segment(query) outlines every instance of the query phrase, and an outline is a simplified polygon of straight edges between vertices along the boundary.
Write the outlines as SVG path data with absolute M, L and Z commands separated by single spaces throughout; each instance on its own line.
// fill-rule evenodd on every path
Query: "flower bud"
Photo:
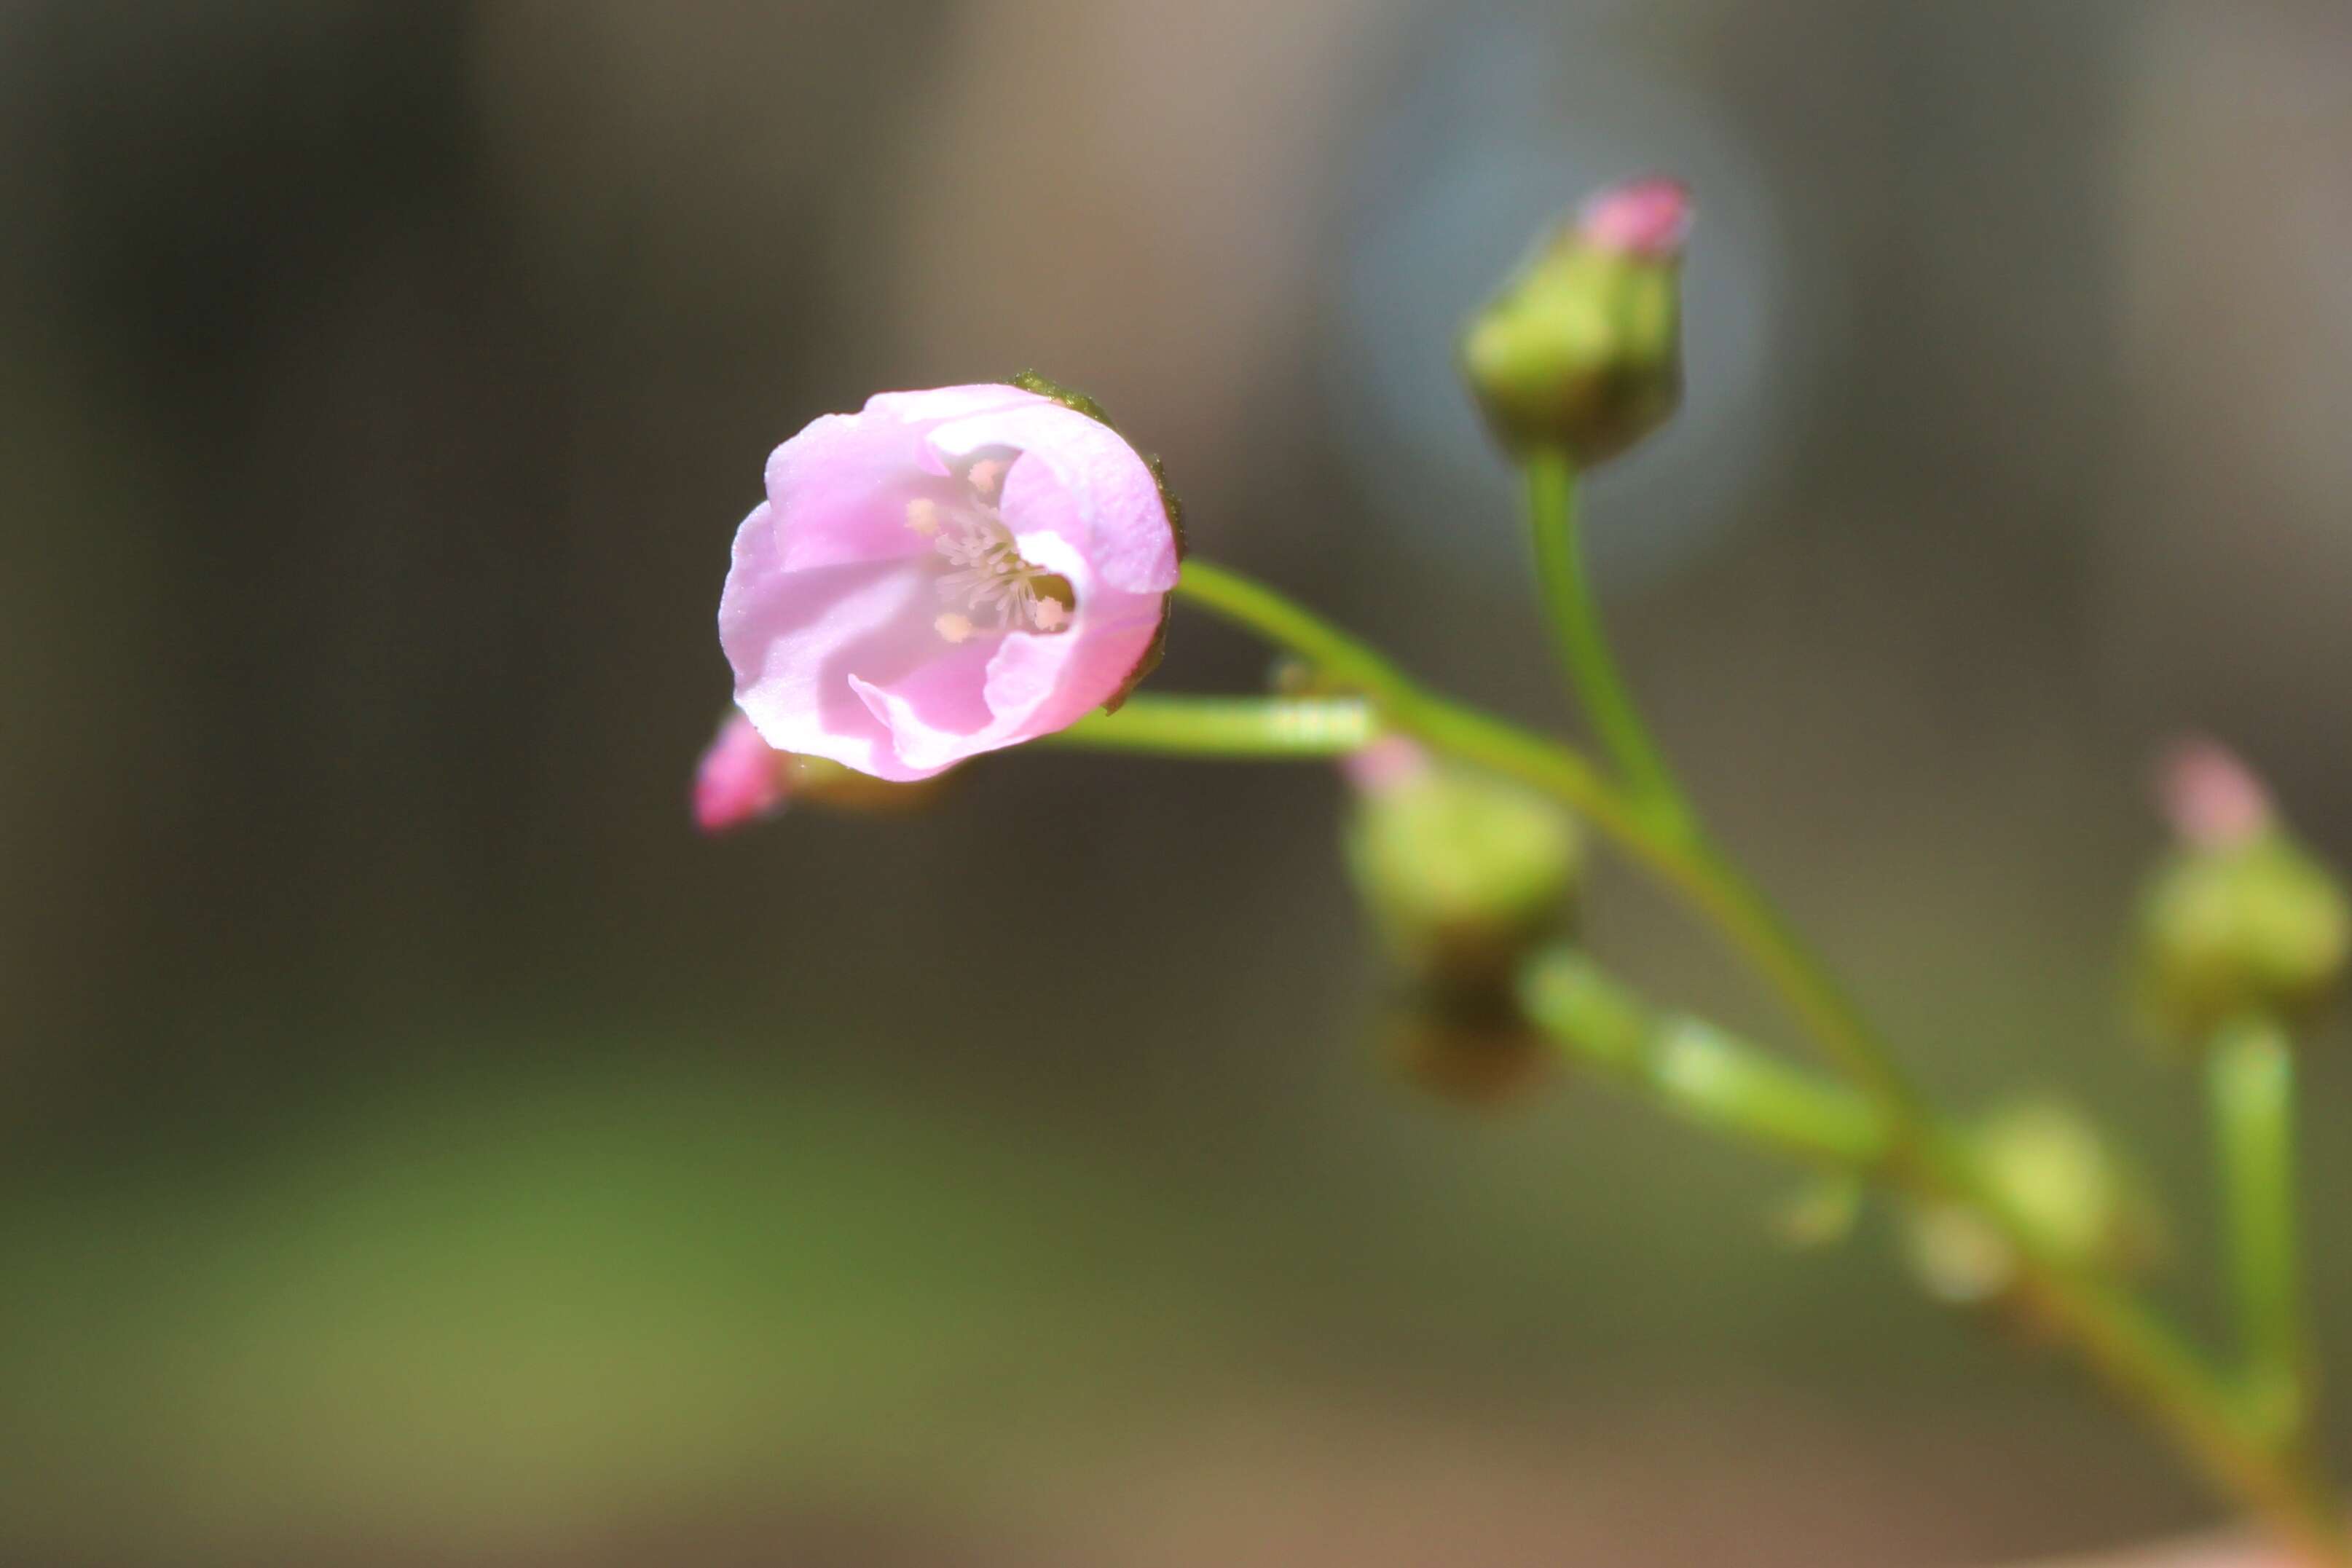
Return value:
M 2179 840 L 2142 895 L 2138 936 L 2141 1002 L 2150 1026 L 2167 1038 L 2195 1045 L 2232 1019 L 2252 1012 L 2296 1021 L 2315 1010 L 2340 985 L 2352 946 L 2352 913 L 2338 880 L 2284 830 L 2259 782 L 2228 753 L 2208 742 L 2178 748 L 2160 773 L 2160 796 Z
M 1670 417 L 1680 399 L 1680 253 L 1692 212 L 1686 190 L 1674 182 L 1654 178 L 1600 192 L 1468 325 L 1460 345 L 1462 369 L 1493 432 L 1515 454 L 1557 446 L 1588 467 L 1627 449 Z
M 717 835 L 770 816 L 782 809 L 786 800 L 788 755 L 772 749 L 745 716 L 730 712 L 700 758 L 693 782 L 692 803 L 697 825 L 706 834 Z
M 2126 1273 L 2145 1269 L 2163 1256 L 2167 1232 L 2162 1216 L 2142 1182 L 2081 1115 L 2057 1102 L 2032 1101 L 2011 1105 L 1989 1117 L 1975 1130 L 1974 1151 L 1992 1188 L 2054 1255 L 2078 1267 Z M 1912 1267 L 1932 1296 L 1960 1304 L 1984 1303 L 2005 1294 L 2016 1278 L 2017 1261 L 2012 1246 L 1979 1215 L 1956 1206 L 1917 1206 L 1907 1214 L 1904 1238 Z
M 1581 842 L 1571 821 L 1552 804 L 1501 779 L 1433 758 L 1410 741 L 1391 737 L 1353 754 L 1345 766 L 1357 797 L 1346 828 L 1347 862 L 1388 952 L 1409 975 L 1423 984 L 1471 992 L 1509 995 L 1518 964 L 1539 944 L 1568 930 L 1582 863 Z
M 887 812 L 915 809 L 934 800 L 949 778 L 907 783 L 887 782 L 825 758 L 777 750 L 769 746 L 740 711 L 726 717 L 698 765 L 691 797 L 697 826 L 706 834 L 718 835 L 777 814 L 790 802 L 803 801 L 847 810 Z

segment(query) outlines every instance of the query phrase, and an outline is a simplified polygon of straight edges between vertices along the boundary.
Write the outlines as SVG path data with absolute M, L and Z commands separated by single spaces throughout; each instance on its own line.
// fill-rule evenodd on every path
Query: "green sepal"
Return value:
M 1007 384 L 1048 399 L 1115 430 L 1118 427 L 1101 403 L 1090 396 L 1058 383 L 1033 369 L 1024 369 L 1007 378 Z
M 2137 998 L 2140 1018 L 2150 1031 L 2195 1050 L 2231 1019 L 2247 1015 L 2273 1015 L 2298 1024 L 2315 1016 L 2340 988 L 2352 957 L 2352 904 L 2334 873 L 2284 832 L 2273 831 L 2232 845 L 2177 850 L 2160 867 L 2143 894 L 2138 919 Z

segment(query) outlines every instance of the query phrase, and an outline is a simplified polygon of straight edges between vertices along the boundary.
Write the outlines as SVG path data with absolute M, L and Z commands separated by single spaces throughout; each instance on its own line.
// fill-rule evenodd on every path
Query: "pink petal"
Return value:
M 816 421 L 771 454 L 766 469 L 767 501 L 776 515 L 792 518 L 792 526 L 749 541 L 739 533 L 738 558 L 748 542 L 774 551 L 777 565 L 794 570 L 919 555 L 930 548 L 927 539 L 907 527 L 908 506 L 920 495 L 940 499 L 952 493 L 952 484 L 918 430 L 843 415 L 827 415 Z
M 929 580 L 907 562 L 856 562 L 798 571 L 745 567 L 740 559 L 720 605 L 721 641 L 737 673 L 739 705 L 769 744 L 779 749 L 821 756 L 881 777 L 895 777 L 887 731 L 845 684 L 852 674 L 893 680 L 919 666 L 940 645 L 931 623 L 933 601 Z
M 930 424 L 1004 409 L 1024 407 L 1051 402 L 1041 395 L 1006 383 L 975 383 L 943 388 L 874 394 L 868 398 L 863 413 L 909 424 Z
M 931 432 L 931 444 L 950 456 L 1008 447 L 1021 452 L 1006 477 L 1002 504 L 1004 518 L 1016 533 L 1050 528 L 1087 557 L 1102 581 L 1130 593 L 1163 593 L 1174 588 L 1178 569 L 1173 531 L 1155 479 L 1135 449 L 1105 424 L 1042 398 L 1032 404 L 956 421 Z
M 896 764 L 908 779 L 929 777 L 982 750 L 990 749 L 997 717 L 987 700 L 987 673 L 997 650 L 982 641 L 961 645 L 886 684 L 852 674 L 848 685 L 876 719 L 887 727 Z

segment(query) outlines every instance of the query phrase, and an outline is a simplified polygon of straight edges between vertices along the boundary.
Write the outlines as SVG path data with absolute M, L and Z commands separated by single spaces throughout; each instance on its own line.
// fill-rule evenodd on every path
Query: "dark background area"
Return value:
M 1592 183 L 1667 167 L 1697 187 L 1686 416 L 1593 488 L 1601 576 L 1632 670 L 1725 834 L 1832 950 L 1925 1077 L 1961 1104 L 2046 1087 L 2097 1103 L 2180 1205 L 2184 1303 L 2201 1317 L 2202 1162 L 2190 1085 L 2122 1028 L 2121 921 L 2158 837 L 2144 771 L 2166 736 L 2206 727 L 2246 750 L 2325 853 L 2352 859 L 2352 16 L 2328 3 L 1512 5 L 1504 0 L 862 0 L 654 5 L 622 0 L 0 0 L 0 1559 L 30 1563 L 1962 1563 L 2101 1544 L 2208 1517 L 2168 1458 L 2051 1364 L 1927 1306 L 1890 1267 L 1883 1225 L 1825 1258 L 1790 1256 L 1768 1225 L 1784 1178 L 1570 1082 L 1492 1119 L 1422 1100 L 1372 1051 L 1381 984 L 1338 868 L 1329 774 L 1030 753 L 993 759 L 937 811 L 895 821 L 803 814 L 716 842 L 690 831 L 685 779 L 729 693 L 711 623 L 730 540 L 774 442 L 876 389 L 989 379 L 1030 363 L 1097 395 L 1171 465 L 1200 550 L 1281 583 L 1452 686 L 1528 718 L 1560 723 L 1506 481 L 1450 378 L 1448 335 L 1545 222 Z M 1645 984 L 1780 1040 L 1790 1032 L 1649 889 L 1611 867 L 1593 895 L 1595 946 Z M 2352 1072 L 2314 1052 L 2309 1148 L 2323 1323 L 2342 1321 Z M 1264 652 L 1183 616 L 1160 689 L 1248 689 Z

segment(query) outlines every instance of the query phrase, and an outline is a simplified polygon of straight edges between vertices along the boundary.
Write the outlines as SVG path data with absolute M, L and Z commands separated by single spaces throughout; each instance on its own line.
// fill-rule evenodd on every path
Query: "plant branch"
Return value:
M 1567 453 L 1548 448 L 1529 455 L 1526 465 L 1528 512 L 1538 581 L 1562 671 L 1601 741 L 1643 810 L 1657 817 L 1662 831 L 1689 834 L 1696 817 L 1631 695 L 1603 630 L 1580 538 L 1577 472 Z
M 1138 695 L 1114 713 L 1097 713 L 1049 738 L 1053 744 L 1080 748 L 1150 752 L 1226 758 L 1288 759 L 1344 755 L 1362 747 L 1379 735 L 1377 716 L 1369 702 L 1358 697 L 1318 698 L 1226 697 Z
M 2311 1404 L 2310 1384 L 2314 1364 L 2305 1312 L 2295 1207 L 2294 1136 L 2294 1071 L 2292 1043 L 2274 1019 L 2249 1016 L 2222 1028 L 2209 1044 L 2206 1061 L 2209 1095 L 2228 1241 L 2230 1276 L 2254 1416 L 2290 1445 L 2301 1443 Z
M 1178 594 L 1298 655 L 1326 677 L 1370 699 L 1389 723 L 1436 749 L 1545 790 L 1581 814 L 1686 899 L 1769 980 L 1875 1105 L 1892 1140 L 1885 1167 L 1888 1178 L 1923 1196 L 1965 1205 L 1983 1217 L 2018 1252 L 2021 1288 L 2076 1345 L 2105 1382 L 2141 1405 L 2219 1489 L 2242 1501 L 2312 1563 L 2352 1568 L 2352 1548 L 2333 1500 L 2301 1459 L 2247 1420 L 2231 1389 L 2180 1335 L 2127 1290 L 2059 1256 L 1987 1178 L 1967 1144 L 1937 1122 L 1841 987 L 1771 906 L 1697 831 L 1629 795 L 1576 750 L 1423 688 L 1376 651 L 1264 585 L 1197 559 L 1185 563 Z

